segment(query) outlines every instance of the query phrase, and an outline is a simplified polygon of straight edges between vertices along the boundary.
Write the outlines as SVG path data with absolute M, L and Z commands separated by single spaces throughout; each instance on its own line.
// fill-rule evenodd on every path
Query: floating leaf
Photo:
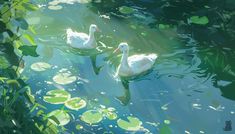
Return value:
M 100 122 L 101 120 L 102 122 L 103 117 L 101 113 L 99 111 L 93 110 L 88 110 L 90 111 L 86 111 L 86 112 L 82 114 L 81 119 L 83 121 L 89 124 L 95 124 Z
M 51 68 L 51 65 L 47 63 L 43 62 L 35 62 L 37 63 L 33 63 L 31 66 L 31 69 L 35 71 L 42 72 L 40 71 L 44 71 Z
M 119 12 L 123 13 L 124 14 L 130 14 L 134 12 L 134 9 L 130 7 L 124 6 L 120 7 L 119 8 Z
M 76 98 L 71 98 L 71 99 L 65 102 L 65 106 L 70 109 L 74 110 L 78 110 L 84 108 L 86 105 L 86 101 L 78 97 L 74 97 Z
M 170 124 L 171 123 L 170 120 L 164 120 L 165 125 L 166 124 Z
M 160 128 L 159 133 L 162 134 L 172 134 L 171 131 L 171 129 L 166 125 L 162 125 Z
M 67 91 L 60 89 L 55 89 L 57 90 L 52 90 L 46 93 L 46 94 L 43 98 L 44 101 L 52 104 L 61 104 L 65 103 L 68 99 L 70 99 L 71 96 L 70 93 L 67 92 Z
M 138 118 L 129 116 L 127 117 L 128 121 L 122 120 L 123 119 L 118 119 L 117 122 L 118 126 L 123 129 L 129 131 L 137 131 L 141 129 L 142 128 L 141 124 L 142 126 L 142 123 Z
M 83 126 L 82 126 L 78 124 L 77 126 L 76 124 L 76 129 L 79 130 L 83 129 Z
M 159 24 L 158 28 L 159 26 L 159 29 L 166 29 L 170 28 L 170 25 L 166 24 Z
M 48 6 L 48 9 L 53 10 L 59 10 L 63 8 L 62 6 L 58 5 L 54 6 Z
M 53 81 L 59 84 L 64 85 L 72 83 L 77 80 L 76 76 L 73 76 L 69 73 L 63 72 L 65 73 L 59 73 L 53 77 Z
M 21 46 L 17 49 L 21 50 L 23 55 L 26 56 L 38 57 L 39 56 L 36 51 L 37 47 L 38 46 Z
M 117 114 L 113 111 L 115 111 L 115 108 L 110 107 L 106 109 L 105 106 L 101 105 L 101 112 L 104 114 L 102 115 L 106 117 L 110 120 L 115 120 L 117 118 Z
M 198 16 L 192 16 L 191 18 L 190 16 L 189 22 L 192 23 L 201 25 L 205 25 L 209 23 L 209 19 L 205 16 L 200 17 Z
M 50 112 L 47 116 L 50 122 L 55 125 L 59 126 L 63 126 L 69 123 L 70 121 L 70 117 L 68 113 L 63 110 L 57 110 Z
M 117 119 L 117 114 L 113 112 L 109 112 L 105 115 L 109 120 L 113 120 Z
M 89 3 L 93 0 L 55 0 L 50 2 L 49 1 L 49 5 L 51 5 L 56 6 L 56 5 L 64 3 L 65 4 L 70 4 L 79 3 L 84 4 Z

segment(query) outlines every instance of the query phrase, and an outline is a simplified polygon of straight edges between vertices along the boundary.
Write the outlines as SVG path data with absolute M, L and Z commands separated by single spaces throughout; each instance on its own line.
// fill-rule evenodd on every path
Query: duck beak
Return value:
M 120 49 L 118 48 L 114 50 L 113 53 L 116 53 L 120 51 Z

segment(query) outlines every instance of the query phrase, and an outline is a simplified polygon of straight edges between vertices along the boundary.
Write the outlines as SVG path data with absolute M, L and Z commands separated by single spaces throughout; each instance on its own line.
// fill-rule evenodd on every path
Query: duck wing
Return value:
M 89 37 L 88 35 L 84 33 L 80 33 L 71 31 L 67 31 L 67 43 L 71 45 L 73 47 L 80 48 L 84 47 L 83 45 L 85 41 L 87 41 Z
M 152 68 L 152 67 L 155 62 L 155 60 L 152 54 L 150 55 L 140 54 L 142 55 L 135 55 L 128 57 L 128 63 L 132 71 L 136 74 L 138 74 L 148 70 Z

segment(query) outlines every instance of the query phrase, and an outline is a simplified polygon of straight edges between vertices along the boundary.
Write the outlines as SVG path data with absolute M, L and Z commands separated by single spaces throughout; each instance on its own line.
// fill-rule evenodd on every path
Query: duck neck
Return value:
M 125 52 L 123 52 L 121 62 L 121 67 L 128 68 L 129 68 L 128 59 L 129 52 L 127 51 Z
M 89 37 L 87 41 L 87 45 L 88 44 L 92 46 L 95 46 L 96 45 L 95 41 L 94 32 L 89 31 L 91 32 L 89 32 Z

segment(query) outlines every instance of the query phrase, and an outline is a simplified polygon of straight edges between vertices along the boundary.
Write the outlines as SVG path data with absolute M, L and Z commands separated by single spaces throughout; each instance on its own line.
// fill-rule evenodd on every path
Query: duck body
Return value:
M 117 69 L 117 70 L 116 74 L 122 77 L 126 77 L 135 76 L 145 72 L 151 69 L 153 66 L 157 58 L 157 55 L 155 54 L 150 54 L 146 55 L 146 54 L 135 55 L 128 57 L 129 48 L 128 48 L 127 44 L 124 44 L 124 47 L 123 47 L 119 45 L 119 49 L 123 52 L 121 62 Z
M 81 33 L 74 31 L 73 30 L 69 28 L 66 32 L 67 36 L 67 45 L 68 43 L 71 47 L 75 48 L 84 49 L 91 49 L 96 48 L 97 44 L 95 38 L 94 33 L 97 29 L 97 26 L 93 24 L 90 27 L 89 31 L 89 35 L 85 33 Z

